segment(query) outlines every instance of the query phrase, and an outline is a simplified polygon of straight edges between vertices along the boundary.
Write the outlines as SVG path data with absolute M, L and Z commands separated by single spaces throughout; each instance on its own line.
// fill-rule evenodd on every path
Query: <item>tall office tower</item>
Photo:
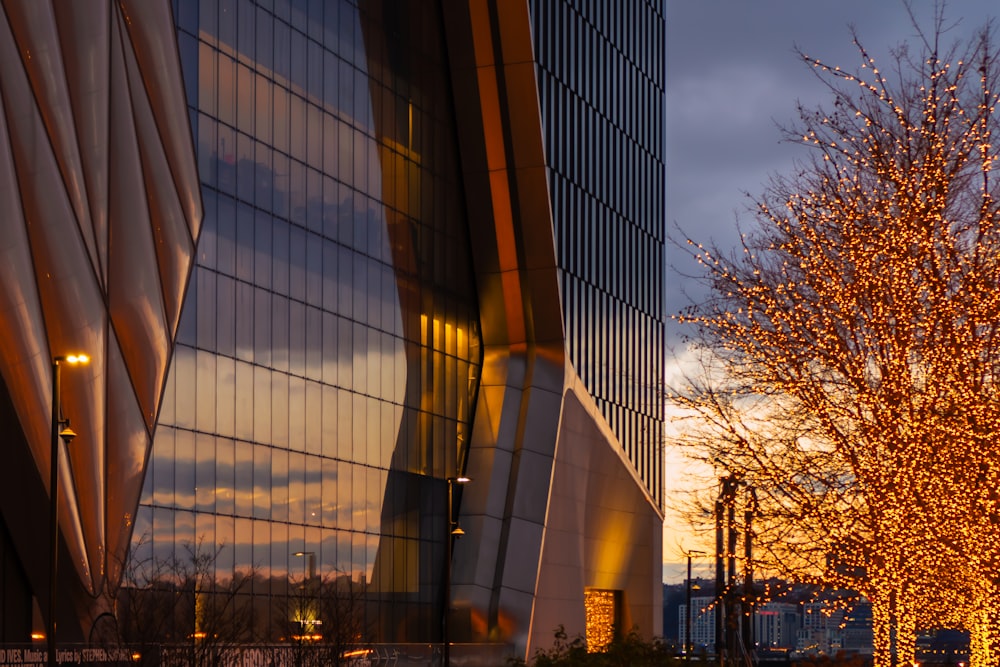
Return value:
M 158 597 L 145 589 L 162 569 L 198 571 L 188 612 L 155 617 L 173 638 L 328 642 L 346 626 L 352 641 L 433 645 L 436 651 L 530 654 L 551 642 L 559 624 L 596 647 L 632 627 L 649 636 L 661 628 L 661 423 L 657 387 L 662 369 L 662 8 L 637 0 L 619 4 L 493 0 L 392 2 L 379 0 L 176 0 L 172 18 L 158 26 L 174 40 L 187 108 L 160 111 L 191 129 L 204 219 L 169 361 L 159 412 L 143 413 L 155 435 L 145 470 L 142 443 L 132 445 L 131 473 L 145 476 L 128 554 L 113 543 L 107 553 L 113 588 L 124 569 L 119 625 L 136 632 Z M 156 185 L 186 184 L 159 172 L 145 180 L 150 211 L 166 205 Z M 89 636 L 102 602 L 78 605 L 80 634 Z M 103 493 L 121 503 L 118 472 L 108 474 Z M 124 354 L 141 357 L 149 342 L 132 339 Z M 18 411 L 22 428 L 39 430 L 36 416 Z M 125 283 L 140 294 L 147 282 Z
M 754 640 L 761 649 L 775 648 L 780 649 L 794 649 L 797 643 L 799 631 L 802 626 L 802 617 L 799 605 L 790 603 L 769 602 L 754 611 L 753 624 Z
M 714 604 L 715 598 L 708 596 L 692 596 L 690 612 L 691 628 L 691 644 L 695 655 L 705 652 L 715 652 L 715 622 L 716 608 Z M 679 609 L 678 635 L 684 641 L 687 635 L 688 608 L 686 604 L 680 604 Z
M 663 110 L 664 100 L 664 14 L 662 1 L 616 3 L 530 0 L 542 120 L 569 358 L 619 441 L 655 499 L 662 504 L 663 462 L 662 458 L 664 341 L 665 179 Z

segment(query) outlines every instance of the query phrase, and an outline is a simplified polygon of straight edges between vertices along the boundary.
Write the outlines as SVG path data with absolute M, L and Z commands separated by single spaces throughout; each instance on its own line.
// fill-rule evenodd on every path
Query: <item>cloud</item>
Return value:
M 796 100 L 811 108 L 829 99 L 824 87 L 794 53 L 794 46 L 833 65 L 852 69 L 860 60 L 848 26 L 854 24 L 864 45 L 884 64 L 890 49 L 905 40 L 913 41 L 915 31 L 901 1 L 841 0 L 833 3 L 816 0 L 666 0 L 666 214 L 669 234 L 678 241 L 675 223 L 696 240 L 731 248 L 738 244 L 737 218 L 746 231 L 753 226 L 745 193 L 760 195 L 770 175 L 789 172 L 795 159 L 808 155 L 801 146 L 781 142 L 778 126 L 794 119 Z M 705 297 L 702 285 L 683 276 L 701 272 L 683 253 L 668 245 L 667 264 L 678 268 L 667 276 L 667 313 L 676 313 L 689 303 L 686 293 L 696 302 Z M 986 16 L 1000 14 L 995 0 L 950 0 L 946 9 L 951 22 L 961 19 L 958 27 L 945 33 L 945 44 L 961 38 L 982 26 Z M 697 541 L 677 514 L 668 513 L 664 537 L 664 573 L 667 580 L 682 580 L 682 549 L 698 548 Z M 673 344 L 666 370 L 668 382 L 682 369 L 691 370 L 693 354 L 679 342 L 679 325 L 668 324 L 668 338 Z M 671 449 L 668 437 L 667 478 L 672 482 L 667 501 L 680 498 L 681 474 L 687 464 Z M 912 0 L 921 25 L 927 26 L 934 0 Z

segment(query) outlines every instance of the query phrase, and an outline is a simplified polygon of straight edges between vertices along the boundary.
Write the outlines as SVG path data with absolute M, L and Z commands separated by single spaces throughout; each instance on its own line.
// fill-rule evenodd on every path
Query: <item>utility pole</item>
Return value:
M 721 490 L 715 505 L 716 531 L 716 572 L 715 595 L 716 614 L 715 621 L 715 644 L 719 667 L 726 667 L 727 659 L 731 661 L 735 660 L 736 630 L 734 612 L 736 608 L 735 601 L 731 596 L 735 593 L 736 577 L 736 550 L 737 534 L 735 522 L 735 508 L 736 492 L 739 481 L 736 475 L 728 475 L 721 478 Z M 728 583 L 726 575 L 727 563 L 729 571 Z M 726 538 L 728 533 L 728 545 Z
M 685 657 L 685 661 L 690 661 L 693 649 L 692 644 L 692 624 L 694 616 L 692 610 L 692 557 L 695 555 L 704 555 L 704 552 L 696 550 L 690 550 L 686 552 L 687 562 L 686 601 L 685 640 L 684 649 Z
M 715 639 L 714 644 L 719 667 L 725 667 L 725 660 L 723 647 L 724 627 L 724 621 L 723 616 L 725 608 L 724 602 L 725 588 L 725 566 L 723 556 L 724 549 L 723 528 L 723 522 L 724 504 L 721 497 L 716 500 L 715 507 L 716 529 L 716 567 L 714 603 L 715 607 Z
M 747 504 L 744 513 L 744 525 L 745 529 L 744 542 L 744 555 L 745 559 L 744 578 L 743 615 L 742 619 L 743 623 L 742 633 L 745 653 L 748 665 L 754 664 L 755 644 L 753 633 L 754 600 L 753 571 L 753 535 L 752 526 L 753 518 L 757 511 L 757 502 L 755 489 L 751 486 L 748 490 Z
M 726 625 L 727 629 L 726 646 L 727 657 L 730 665 L 735 667 L 739 653 L 738 649 L 739 641 L 738 632 L 740 628 L 738 617 L 742 606 L 738 604 L 737 573 L 737 562 L 736 558 L 738 535 L 736 523 L 736 501 L 737 479 L 731 475 L 726 495 L 728 538 L 727 550 L 728 572 L 726 612 Z

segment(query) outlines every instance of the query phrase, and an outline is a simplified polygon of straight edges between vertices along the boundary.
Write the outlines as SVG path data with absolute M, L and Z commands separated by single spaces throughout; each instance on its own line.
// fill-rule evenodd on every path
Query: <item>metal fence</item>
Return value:
M 253 645 L 219 646 L 206 650 L 204 646 L 162 644 L 140 647 L 120 646 L 114 647 L 64 646 L 57 649 L 56 661 L 59 666 L 102 667 L 262 667 L 326 667 L 333 664 L 348 667 L 442 667 L 442 644 L 374 644 L 334 654 L 332 648 L 321 645 Z M 513 655 L 513 647 L 505 644 L 452 644 L 450 650 L 450 662 L 453 667 L 503 667 Z M 0 667 L 47 667 L 47 653 L 44 645 L 0 645 Z

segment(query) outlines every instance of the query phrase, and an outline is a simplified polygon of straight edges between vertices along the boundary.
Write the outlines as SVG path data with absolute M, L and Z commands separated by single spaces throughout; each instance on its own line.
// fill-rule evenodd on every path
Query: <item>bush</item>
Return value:
M 555 641 L 550 649 L 538 649 L 528 664 L 521 658 L 509 659 L 508 667 L 526 666 L 541 667 L 661 667 L 678 663 L 678 659 L 669 645 L 658 637 L 646 642 L 634 630 L 623 637 L 615 639 L 602 652 L 588 652 L 585 640 L 581 635 L 569 640 L 563 626 L 559 626 L 554 633 Z

